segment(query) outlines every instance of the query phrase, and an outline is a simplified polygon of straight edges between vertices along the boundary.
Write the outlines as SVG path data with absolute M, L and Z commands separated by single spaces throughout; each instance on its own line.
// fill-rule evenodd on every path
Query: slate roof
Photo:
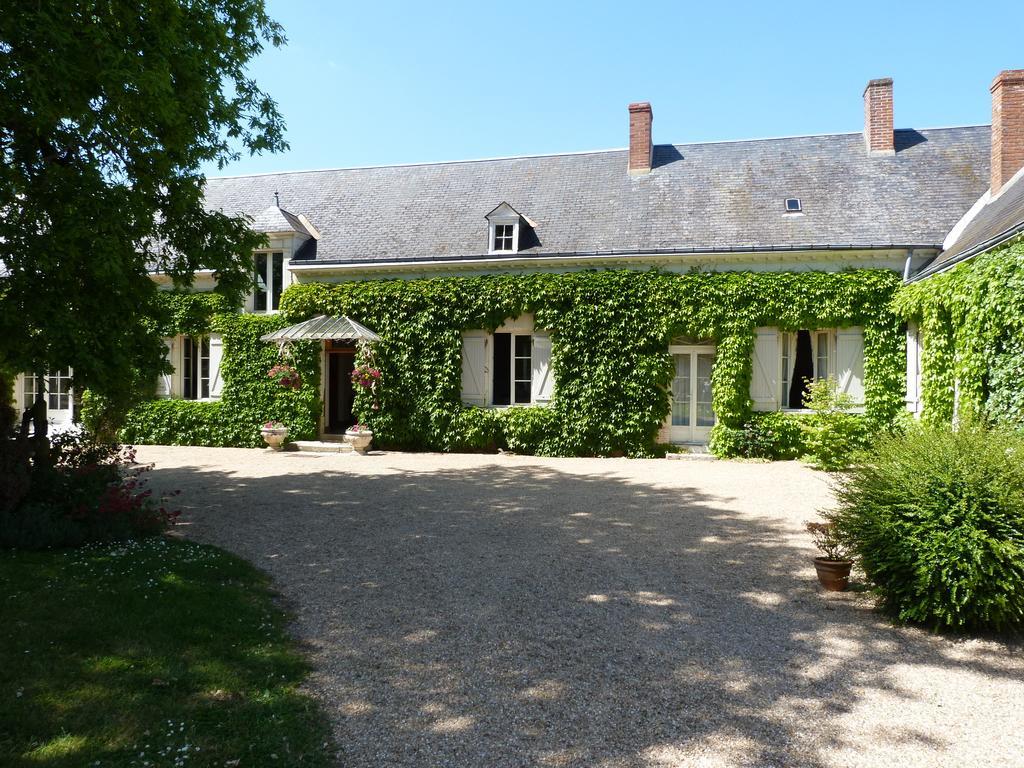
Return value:
M 977 211 L 953 242 L 930 264 L 917 277 L 924 277 L 949 267 L 965 258 L 988 249 L 1024 230 L 1024 169 L 1010 180 L 995 199 L 989 201 Z
M 895 156 L 868 156 L 861 133 L 654 147 L 654 171 L 638 178 L 627 175 L 627 150 L 444 163 L 283 173 L 208 179 L 206 204 L 229 213 L 260 214 L 280 192 L 281 206 L 304 215 L 322 235 L 295 257 L 323 263 L 382 263 L 392 261 L 476 258 L 487 257 L 487 213 L 504 200 L 536 224 L 528 248 L 507 258 L 556 254 L 687 252 L 861 246 L 940 246 L 945 235 L 988 187 L 990 131 L 986 126 L 896 132 Z M 803 215 L 783 214 L 785 198 L 801 198 Z

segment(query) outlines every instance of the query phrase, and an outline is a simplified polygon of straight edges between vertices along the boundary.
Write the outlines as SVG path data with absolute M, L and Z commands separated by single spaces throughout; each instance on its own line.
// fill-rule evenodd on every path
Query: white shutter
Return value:
M 532 365 L 531 396 L 533 404 L 547 404 L 551 401 L 553 386 L 553 379 L 550 368 L 551 338 L 547 333 L 534 333 L 532 337 Z
M 779 385 L 778 377 L 779 363 L 779 338 L 777 328 L 756 328 L 752 361 L 752 371 L 750 389 L 750 394 L 754 411 L 774 411 L 779 409 L 778 397 Z
M 157 397 L 171 397 L 173 394 L 172 381 L 173 373 L 161 373 L 158 379 L 156 393 Z M 165 338 L 164 342 L 166 346 L 165 360 L 171 362 L 172 366 L 175 360 L 174 355 L 174 338 Z
M 462 383 L 461 398 L 464 403 L 474 405 L 483 406 L 487 404 L 487 367 L 488 334 L 483 331 L 469 331 L 462 334 Z
M 906 389 L 906 409 L 914 414 L 920 412 L 921 360 L 919 330 L 916 324 L 909 323 L 906 334 L 907 360 Z
M 223 344 L 221 334 L 210 334 L 209 340 L 210 398 L 220 399 L 222 390 L 221 365 L 223 350 Z
M 861 327 L 839 328 L 837 335 L 837 362 L 836 367 L 839 391 L 850 395 L 858 405 L 864 403 L 863 371 L 864 349 L 863 333 Z

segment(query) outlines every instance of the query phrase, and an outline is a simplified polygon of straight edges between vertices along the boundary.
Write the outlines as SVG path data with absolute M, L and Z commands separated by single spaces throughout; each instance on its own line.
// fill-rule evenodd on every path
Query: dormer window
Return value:
M 533 223 L 513 208 L 508 203 L 504 202 L 485 216 L 488 221 L 488 253 L 493 254 L 507 254 L 518 253 L 522 247 L 530 247 L 534 243 L 535 238 L 531 239 Z M 524 246 L 524 230 L 528 233 L 526 240 L 528 244 Z
M 515 224 L 497 224 L 493 227 L 494 233 L 494 238 L 492 248 L 493 252 L 514 252 L 514 236 Z

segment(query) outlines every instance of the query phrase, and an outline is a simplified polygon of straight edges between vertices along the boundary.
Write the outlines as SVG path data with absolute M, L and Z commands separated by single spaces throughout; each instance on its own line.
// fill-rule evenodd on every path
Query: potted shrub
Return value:
M 373 433 L 368 426 L 357 423 L 348 429 L 345 433 L 346 442 L 350 444 L 354 451 L 362 455 L 366 454 L 372 441 Z
M 822 555 L 814 559 L 818 580 L 827 591 L 846 591 L 853 561 L 849 559 L 847 550 L 839 539 L 837 531 L 832 523 L 823 523 L 809 522 L 806 526 Z
M 273 450 L 278 451 L 282 450 L 286 441 L 288 433 L 288 428 L 282 423 L 278 421 L 268 421 L 261 427 L 261 435 L 268 446 Z

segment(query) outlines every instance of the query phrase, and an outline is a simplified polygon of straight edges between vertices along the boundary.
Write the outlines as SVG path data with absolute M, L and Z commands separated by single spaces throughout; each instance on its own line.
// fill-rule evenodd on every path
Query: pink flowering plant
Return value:
M 298 390 L 302 385 L 302 377 L 295 367 L 286 363 L 280 363 L 271 368 L 267 377 L 273 380 L 282 387 L 289 389 Z
M 263 430 L 272 431 L 286 430 L 287 428 L 285 424 L 279 421 L 272 420 L 264 423 L 262 428 Z
M 359 423 L 357 423 L 348 428 L 348 431 L 355 433 L 368 432 L 372 432 L 371 427 L 367 425 Z
M 356 364 L 351 374 L 351 380 L 353 385 L 361 389 L 370 396 L 372 401 L 371 408 L 375 411 L 379 409 L 379 404 L 377 398 L 377 388 L 382 378 L 382 373 L 375 363 L 372 347 L 369 343 L 361 342 L 358 347 Z

